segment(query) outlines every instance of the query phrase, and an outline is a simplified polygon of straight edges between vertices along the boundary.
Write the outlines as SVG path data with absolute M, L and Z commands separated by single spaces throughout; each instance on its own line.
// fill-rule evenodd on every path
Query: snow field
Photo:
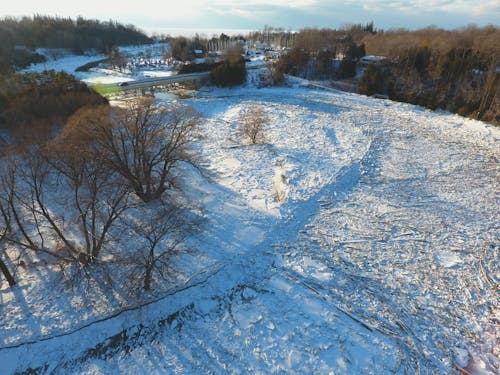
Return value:
M 432 113 L 412 106 L 336 92 L 312 90 L 297 86 L 290 88 L 255 89 L 249 86 L 231 90 L 203 89 L 197 98 L 186 100 L 205 116 L 202 140 L 198 146 L 203 175 L 186 167 L 189 178 L 183 181 L 187 201 L 197 201 L 203 208 L 204 220 L 199 231 L 188 242 L 193 251 L 175 260 L 178 274 L 173 276 L 170 296 L 130 314 L 121 315 L 70 336 L 48 340 L 43 355 L 29 350 L 43 347 L 39 344 L 0 350 L 0 363 L 9 363 L 10 369 L 22 369 L 50 362 L 54 373 L 112 374 L 117 373 L 316 373 L 320 374 L 449 373 L 455 364 L 465 367 L 472 357 L 478 373 L 498 372 L 498 295 L 495 290 L 499 277 L 498 166 L 500 130 L 483 124 L 444 113 Z M 64 311 L 67 302 L 82 303 L 78 295 L 55 296 L 54 314 L 43 315 L 41 297 L 48 292 L 36 280 L 50 280 L 50 275 L 32 275 L 16 292 L 31 296 L 24 308 L 6 289 L 1 290 L 5 314 L 3 345 L 41 336 L 36 330 L 43 324 L 45 334 L 63 331 L 73 325 L 107 315 L 104 309 L 94 313 Z M 262 106 L 269 118 L 265 144 L 250 145 L 237 133 L 243 113 L 251 106 Z M 121 332 L 127 332 L 126 346 L 91 356 L 86 350 Z M 98 308 L 112 310 L 117 307 L 98 298 Z M 57 357 L 50 349 L 65 347 Z
M 498 272 L 498 221 L 495 214 L 498 208 L 496 182 L 498 178 L 498 129 L 445 114 L 433 114 L 410 106 L 344 95 L 297 89 L 284 90 L 246 90 L 242 93 L 212 92 L 192 103 L 208 117 L 203 154 L 210 156 L 206 167 L 213 172 L 216 181 L 241 197 L 265 219 L 265 211 L 280 221 L 264 232 L 264 237 L 246 247 L 256 254 L 250 263 L 245 282 L 233 286 L 229 293 L 206 298 L 185 309 L 155 343 L 136 346 L 130 355 L 120 354 L 105 363 L 100 362 L 99 372 L 112 372 L 113 366 L 138 372 L 146 362 L 146 371 L 175 372 L 174 365 L 186 372 L 233 373 L 415 373 L 450 372 L 454 364 L 465 366 L 474 360 L 476 373 L 494 373 L 498 366 L 494 317 L 498 312 L 498 301 L 480 269 L 483 263 L 491 279 Z M 239 116 L 248 105 L 264 105 L 270 117 L 267 145 L 248 146 L 234 135 Z M 273 197 L 279 189 L 285 190 L 287 199 L 277 204 Z M 232 237 L 233 226 L 219 237 Z M 255 221 L 240 224 L 252 228 Z

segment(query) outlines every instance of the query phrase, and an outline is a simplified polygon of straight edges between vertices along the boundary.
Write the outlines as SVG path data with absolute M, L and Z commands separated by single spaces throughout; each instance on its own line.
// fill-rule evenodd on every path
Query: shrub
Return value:
M 359 93 L 370 96 L 376 93 L 381 93 L 383 90 L 383 78 L 381 69 L 376 65 L 372 63 L 367 66 L 362 77 L 359 82 Z
M 357 64 L 356 61 L 346 59 L 342 59 L 341 63 L 340 64 L 339 69 L 337 74 L 339 79 L 351 78 L 355 76 L 356 74 L 356 68 Z
M 244 58 L 240 56 L 239 60 L 234 61 L 230 60 L 226 60 L 220 64 L 212 70 L 210 76 L 212 83 L 218 86 L 223 87 L 234 86 L 242 84 L 246 82 L 247 74 Z
M 245 112 L 242 118 L 242 123 L 240 127 L 240 133 L 249 140 L 251 144 L 263 143 L 266 139 L 265 134 L 265 126 L 268 120 L 268 118 L 263 109 L 263 108 L 256 106 L 252 106 Z

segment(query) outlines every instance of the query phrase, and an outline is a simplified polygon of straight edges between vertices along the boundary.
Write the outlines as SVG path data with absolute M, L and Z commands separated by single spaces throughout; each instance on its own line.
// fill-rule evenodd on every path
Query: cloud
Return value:
M 274 0 L 271 5 L 268 0 L 250 0 L 246 1 L 236 0 L 214 0 L 212 1 L 200 1 L 206 3 L 203 5 L 211 5 L 215 7 L 223 7 L 228 6 L 233 7 L 250 7 L 273 6 L 285 7 L 298 8 L 305 8 L 319 4 L 323 2 L 319 0 Z
M 30 15 L 34 13 L 75 17 L 79 15 L 86 17 L 102 19 L 113 19 L 127 23 L 135 23 L 138 27 L 147 26 L 207 28 L 230 28 L 251 29 L 260 28 L 265 25 L 297 29 L 309 26 L 326 27 L 338 27 L 345 23 L 363 23 L 374 21 L 376 28 L 395 28 L 399 27 L 416 28 L 434 24 L 440 27 L 450 28 L 462 26 L 472 23 L 480 25 L 497 24 L 500 17 L 500 2 L 496 0 L 351 0 L 273 0 L 271 5 L 269 0 L 150 0 L 146 2 L 115 0 L 89 0 L 78 3 L 61 0 L 45 0 L 28 4 L 24 1 L 10 2 L 9 7 L 0 9 L 0 15 Z
M 361 3 L 364 4 L 364 8 L 377 12 L 391 11 L 412 12 L 416 13 L 420 12 L 431 13 L 443 13 L 468 15 L 472 14 L 479 15 L 496 14 L 500 16 L 500 3 L 496 0 L 484 0 L 480 1 L 474 0 L 414 0 L 403 1 L 395 0 L 394 1 L 366 0 L 362 2 L 349 0 L 343 3 L 348 7 L 357 5 Z M 328 2 L 324 2 L 325 7 Z

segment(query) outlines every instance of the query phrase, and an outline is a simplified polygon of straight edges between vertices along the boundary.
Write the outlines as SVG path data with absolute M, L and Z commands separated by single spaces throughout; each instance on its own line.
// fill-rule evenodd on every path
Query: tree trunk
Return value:
M 143 288 L 146 292 L 147 291 L 151 290 L 151 285 L 153 268 L 153 264 L 146 266 L 146 269 Z
M 151 290 L 151 277 L 152 269 L 148 268 L 146 268 L 146 274 L 144 277 L 144 290 Z
M 14 286 L 16 283 L 15 279 L 14 278 L 10 272 L 7 266 L 3 261 L 4 260 L 0 259 L 0 268 L 7 281 L 8 282 L 10 287 Z

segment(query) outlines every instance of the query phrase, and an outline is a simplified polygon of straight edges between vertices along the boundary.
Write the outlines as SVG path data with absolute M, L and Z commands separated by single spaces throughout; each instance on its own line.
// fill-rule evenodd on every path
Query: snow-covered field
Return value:
M 500 129 L 445 113 L 433 113 L 418 107 L 339 92 L 304 88 L 298 80 L 293 87 L 273 88 L 202 89 L 196 98 L 183 101 L 204 114 L 203 138 L 198 147 L 203 174 L 186 167 L 187 178 L 182 182 L 188 199 L 202 206 L 205 218 L 198 233 L 188 240 L 194 251 L 175 260 L 178 273 L 172 276 L 172 283 L 152 297 L 152 302 L 141 308 L 126 300 L 106 301 L 102 295 L 87 303 L 72 291 L 50 294 L 53 285 L 41 269 L 30 273 L 14 289 L 0 288 L 0 374 L 37 368 L 43 373 L 71 374 L 250 373 L 345 374 L 453 373 L 456 365 L 472 373 L 494 374 L 500 371 L 499 325 L 500 237 L 498 213 L 500 206 Z M 237 132 L 241 116 L 252 106 L 261 106 L 268 116 L 265 144 L 248 145 Z
M 86 64 L 98 61 L 107 58 L 104 54 L 89 53 L 81 55 L 75 55 L 69 51 L 62 49 L 38 49 L 37 52 L 45 56 L 47 60 L 46 62 L 34 64 L 24 70 L 26 72 L 40 72 L 46 70 L 64 71 L 74 75 L 79 79 L 91 85 L 98 84 L 108 84 L 126 82 L 149 77 L 163 77 L 172 75 L 173 71 L 169 68 L 165 66 L 161 68 L 146 67 L 131 70 L 126 68 L 121 72 L 100 67 L 92 68 L 87 72 L 79 72 L 75 70 L 80 67 Z M 120 52 L 125 56 L 132 59 L 144 58 L 147 60 L 157 60 L 162 58 L 169 46 L 164 43 L 142 46 L 123 46 L 119 48 Z

